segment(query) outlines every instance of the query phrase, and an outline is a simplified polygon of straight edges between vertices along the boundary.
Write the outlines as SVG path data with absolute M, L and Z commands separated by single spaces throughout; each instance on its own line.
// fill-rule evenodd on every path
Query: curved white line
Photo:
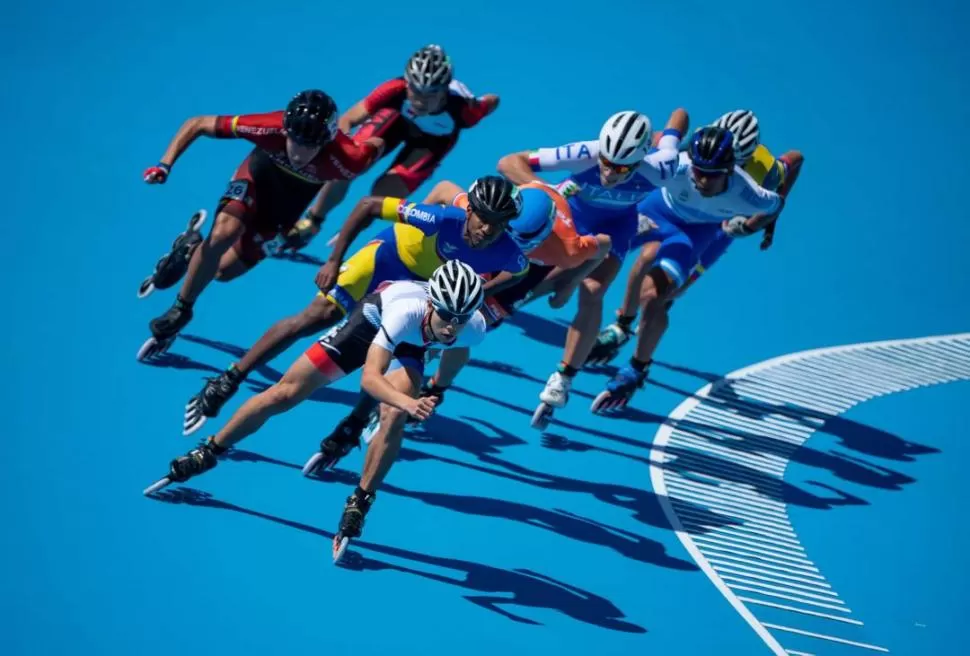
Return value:
M 650 476 L 664 513 L 679 539 L 693 559 L 731 605 L 775 654 L 782 656 L 792 652 L 787 651 L 768 629 L 725 583 L 694 541 L 674 509 L 665 479 L 666 470 L 662 465 L 672 458 L 666 452 L 678 422 L 704 403 L 718 386 L 795 361 L 814 360 L 835 354 L 884 348 L 904 347 L 970 340 L 970 332 L 950 335 L 900 340 L 891 340 L 813 349 L 777 357 L 739 369 L 701 388 L 694 396 L 683 401 L 668 416 L 668 420 L 657 430 L 650 455 Z M 921 369 L 914 364 L 920 362 L 918 353 L 915 358 L 902 360 L 899 367 L 905 371 L 903 378 L 918 378 L 914 374 L 920 373 L 919 380 L 905 386 L 889 385 L 892 381 L 886 375 L 887 369 L 893 369 L 891 362 L 879 362 L 878 373 L 869 380 L 849 379 L 849 373 L 841 370 L 835 376 L 845 376 L 849 387 L 857 394 L 858 398 L 837 414 L 841 414 L 857 403 L 897 391 L 970 377 L 967 366 L 954 365 L 950 371 L 933 376 L 932 366 Z M 953 349 L 952 355 L 965 355 L 970 362 L 970 350 L 965 346 Z M 943 369 L 947 363 L 931 356 L 931 360 Z M 818 362 L 818 375 L 824 374 L 827 368 Z M 797 440 L 800 446 L 808 437 Z M 716 401 L 715 405 L 722 406 L 724 402 Z

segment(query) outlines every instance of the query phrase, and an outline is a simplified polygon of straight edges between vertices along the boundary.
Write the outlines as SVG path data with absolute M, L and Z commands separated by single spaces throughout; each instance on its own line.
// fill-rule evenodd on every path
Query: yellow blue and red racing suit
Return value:
M 463 237 L 467 218 L 466 210 L 459 207 L 417 203 L 402 198 L 386 197 L 382 204 L 380 218 L 396 223 L 381 232 L 342 264 L 336 283 L 325 296 L 348 314 L 366 294 L 375 290 L 382 282 L 397 280 L 428 280 L 435 269 L 448 260 L 457 259 L 466 263 L 480 275 L 503 270 L 519 276 L 528 270 L 529 262 L 510 236 L 503 232 L 493 243 L 483 248 L 471 248 Z

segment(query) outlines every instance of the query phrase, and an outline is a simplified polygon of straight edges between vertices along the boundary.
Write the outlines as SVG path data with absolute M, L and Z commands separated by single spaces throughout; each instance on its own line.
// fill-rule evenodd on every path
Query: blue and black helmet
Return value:
M 695 132 L 690 142 L 689 153 L 692 165 L 700 170 L 711 171 L 729 171 L 735 166 L 735 153 L 733 143 L 733 135 L 728 129 L 712 126 L 707 126 Z
M 509 223 L 506 228 L 507 232 L 523 253 L 527 253 L 537 247 L 549 236 L 553 229 L 556 209 L 552 200 L 548 194 L 538 189 L 528 188 L 519 190 L 523 201 L 520 215 Z

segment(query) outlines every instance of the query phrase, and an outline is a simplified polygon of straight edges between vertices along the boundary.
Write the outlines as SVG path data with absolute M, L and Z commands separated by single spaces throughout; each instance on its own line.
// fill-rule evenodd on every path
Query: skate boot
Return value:
M 183 430 L 183 435 L 190 435 L 202 427 L 208 418 L 216 417 L 223 406 L 234 395 L 245 377 L 234 365 L 216 377 L 208 378 L 206 383 L 201 392 L 191 398 L 185 407 Z
M 367 422 L 350 414 L 340 422 L 331 434 L 321 442 L 320 450 L 307 461 L 303 469 L 303 475 L 309 476 L 317 472 L 332 468 L 355 447 L 359 449 L 361 434 Z
M 137 296 L 144 299 L 156 289 L 167 289 L 178 283 L 187 271 L 190 259 L 195 249 L 203 240 L 200 230 L 206 219 L 207 213 L 204 209 L 198 211 L 191 217 L 186 230 L 175 239 L 169 253 L 163 256 L 157 261 L 154 272 L 141 283 Z
M 619 323 L 614 323 L 607 326 L 598 334 L 597 339 L 587 358 L 584 366 L 597 366 L 607 364 L 615 358 L 624 344 L 628 341 L 635 331 L 632 327 L 623 325 Z
M 647 370 L 639 371 L 631 365 L 627 364 L 617 372 L 607 384 L 607 389 L 600 393 L 593 401 L 591 405 L 591 411 L 595 413 L 607 413 L 620 410 L 628 404 L 637 389 L 643 388 L 647 375 Z
M 182 483 L 217 466 L 217 457 L 223 454 L 227 449 L 216 445 L 211 438 L 207 441 L 203 442 L 196 448 L 190 451 L 185 455 L 171 461 L 169 473 L 152 485 L 144 490 L 146 497 L 174 482 Z
M 334 564 L 338 562 L 345 553 L 350 540 L 361 536 L 366 515 L 377 496 L 371 493 L 366 493 L 358 487 L 355 491 L 347 500 L 338 530 L 334 537 L 332 551 Z
M 149 325 L 152 335 L 141 347 L 136 356 L 139 362 L 153 359 L 165 353 L 171 346 L 178 334 L 190 321 L 193 315 L 192 306 L 177 295 L 175 303 L 165 314 L 151 321 Z
M 531 422 L 533 428 L 544 431 L 552 420 L 555 409 L 564 407 L 568 401 L 569 392 L 571 388 L 572 378 L 556 370 L 549 378 L 543 391 L 539 394 L 540 402 L 533 415 Z

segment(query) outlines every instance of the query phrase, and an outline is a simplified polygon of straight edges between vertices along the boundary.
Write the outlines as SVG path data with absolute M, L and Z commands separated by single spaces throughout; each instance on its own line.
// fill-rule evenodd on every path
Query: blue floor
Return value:
M 970 145 L 965 6 L 952 2 L 817 2 L 742 11 L 720 2 L 653 3 L 625 0 L 597 10 L 587 3 L 371 4 L 363 8 L 306 2 L 271 5 L 218 1 L 149 7 L 130 3 L 15 5 L 0 30 L 6 156 L 0 163 L 7 244 L 0 266 L 4 311 L 0 350 L 7 381 L 4 473 L 0 478 L 0 626 L 9 655 L 256 654 L 354 648 L 408 654 L 505 652 L 743 654 L 771 653 L 693 561 L 669 525 L 649 477 L 649 452 L 660 422 L 685 398 L 719 375 L 775 356 L 815 347 L 968 331 L 970 315 L 965 192 Z M 510 152 L 595 137 L 604 118 L 619 109 L 638 108 L 659 124 L 680 105 L 698 126 L 735 107 L 752 107 L 761 119 L 763 140 L 775 153 L 800 148 L 807 161 L 769 252 L 742 242 L 673 311 L 671 331 L 657 355 L 656 381 L 637 396 L 626 418 L 604 419 L 587 412 L 605 377 L 583 373 L 569 405 L 544 437 L 527 426 L 538 392 L 556 363 L 573 306 L 557 314 L 539 302 L 487 340 L 437 416 L 409 440 L 344 568 L 330 562 L 330 539 L 363 458 L 355 452 L 324 482 L 303 478 L 298 469 L 357 396 L 354 376 L 266 426 L 217 469 L 156 501 L 140 493 L 195 441 L 180 435 L 182 406 L 211 372 L 223 369 L 274 321 L 303 307 L 314 293 L 314 264 L 272 259 L 234 283 L 207 288 L 189 328 L 160 367 L 134 361 L 150 320 L 172 303 L 171 290 L 138 302 L 134 291 L 194 210 L 213 206 L 248 147 L 241 143 L 198 141 L 177 164 L 167 185 L 151 188 L 140 181 L 184 119 L 197 114 L 268 112 L 303 87 L 323 86 L 346 108 L 400 69 L 409 53 L 425 42 L 441 42 L 456 61 L 456 75 L 476 92 L 501 94 L 499 111 L 465 135 L 435 177 L 466 184 Z M 861 441 L 848 447 L 837 434 L 819 432 L 793 456 L 785 481 L 808 492 L 834 485 L 863 502 L 828 508 L 791 504 L 790 517 L 806 550 L 862 618 L 873 641 L 901 654 L 966 653 L 967 534 L 962 518 L 968 382 L 880 397 L 847 413 Z M 306 346 L 302 343 L 251 378 L 214 427 L 252 393 L 272 382 Z M 307 254 L 325 258 L 327 241 L 376 172 L 359 181 Z M 610 313 L 622 294 L 618 284 L 606 301 Z

